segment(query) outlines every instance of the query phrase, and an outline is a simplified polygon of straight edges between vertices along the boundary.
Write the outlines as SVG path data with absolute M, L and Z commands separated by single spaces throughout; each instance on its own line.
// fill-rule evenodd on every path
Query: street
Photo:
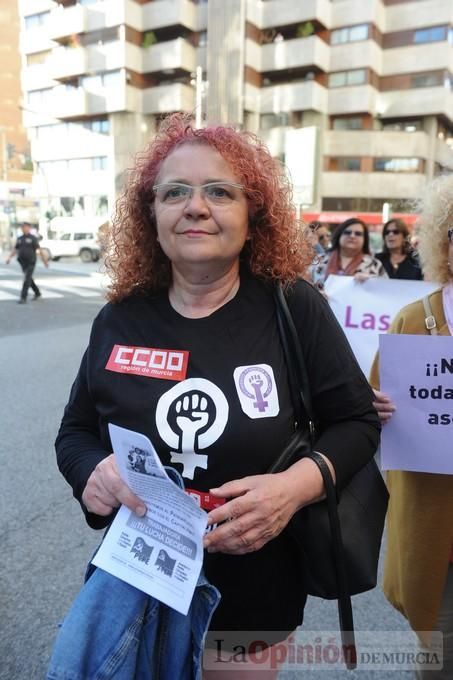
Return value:
M 43 678 L 57 626 L 81 585 L 85 565 L 102 534 L 88 528 L 68 486 L 58 472 L 53 445 L 65 403 L 81 357 L 88 340 L 91 321 L 103 304 L 102 289 L 103 280 L 97 264 L 82 264 L 75 259 L 51 264 L 49 271 L 39 264 L 35 276 L 43 292 L 43 300 L 16 305 L 22 276 L 17 263 L 0 264 L 0 334 L 1 420 L 2 424 L 0 502 L 2 521 L 0 606 L 1 610 L 0 660 L 0 680 L 33 680 Z M 358 631 L 408 631 L 405 620 L 391 608 L 378 588 L 371 592 L 354 598 L 355 625 Z M 304 628 L 310 631 L 338 631 L 336 603 L 310 599 L 306 611 Z M 362 669 L 357 671 L 331 670 L 328 679 L 357 678 L 408 678 L 412 675 L 399 670 L 377 671 Z M 320 678 L 318 671 L 297 671 L 279 674 L 284 680 Z

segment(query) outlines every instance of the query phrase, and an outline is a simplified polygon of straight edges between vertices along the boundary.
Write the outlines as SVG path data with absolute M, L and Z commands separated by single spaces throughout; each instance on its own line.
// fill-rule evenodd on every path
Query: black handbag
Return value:
M 275 286 L 275 296 L 278 326 L 288 371 L 291 394 L 296 417 L 297 428 L 290 441 L 269 470 L 273 473 L 283 471 L 302 457 L 310 457 L 318 466 L 323 477 L 326 499 L 305 507 L 294 515 L 287 528 L 295 539 L 303 555 L 304 575 L 308 594 L 326 599 L 337 599 L 341 634 L 346 665 L 350 669 L 356 668 L 356 653 L 351 596 L 376 587 L 378 561 L 388 502 L 388 492 L 374 458 L 356 474 L 338 496 L 329 469 L 322 456 L 312 450 L 315 439 L 315 422 L 306 367 L 298 335 L 281 286 Z

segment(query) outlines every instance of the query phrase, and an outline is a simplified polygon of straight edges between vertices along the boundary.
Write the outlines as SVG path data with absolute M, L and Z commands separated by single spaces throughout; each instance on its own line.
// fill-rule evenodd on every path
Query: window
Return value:
M 109 134 L 110 128 L 109 119 L 100 119 L 98 120 L 92 120 L 83 122 L 83 127 L 97 133 L 102 134 Z
M 46 88 L 44 89 L 29 91 L 27 97 L 27 101 L 28 105 L 31 110 L 45 108 L 47 99 L 52 91 L 52 88 Z M 50 105 L 48 108 L 50 109 Z
M 384 122 L 382 126 L 383 131 L 396 131 L 413 132 L 423 130 L 422 120 L 401 120 L 399 121 L 394 121 Z
M 335 130 L 360 130 L 364 128 L 364 123 L 363 118 L 359 117 L 341 117 L 333 119 L 332 128 Z
M 417 158 L 374 158 L 373 168 L 375 172 L 393 172 L 412 173 L 420 171 L 420 160 Z
M 333 45 L 357 41 L 366 40 L 369 35 L 369 28 L 367 24 L 362 24 L 360 25 L 333 30 L 330 37 L 330 44 Z
M 28 54 L 26 57 L 27 66 L 32 66 L 45 63 L 51 52 L 50 50 L 45 50 L 47 51 L 37 52 L 32 54 Z
M 290 114 L 287 112 L 282 112 L 278 114 L 272 113 L 266 114 L 262 114 L 260 118 L 260 125 L 261 129 L 266 130 L 276 127 L 284 127 L 290 125 Z
M 107 168 L 107 157 L 103 156 L 104 157 L 93 157 L 91 160 L 91 167 L 93 171 L 104 170 L 108 169 Z
M 444 86 L 444 76 L 440 73 L 430 73 L 414 76 L 412 76 L 411 81 L 411 88 L 431 87 Z
M 24 21 L 25 25 L 25 29 L 28 30 L 41 27 L 45 25 L 49 18 L 51 12 L 47 11 L 31 15 L 25 17 Z
M 439 26 L 437 27 L 433 27 L 417 30 L 415 31 L 414 36 L 414 43 L 423 43 L 447 40 L 447 26 Z
M 91 76 L 86 76 L 81 78 L 81 85 L 86 91 L 95 93 L 105 87 L 113 87 L 119 85 L 121 72 L 117 71 L 106 72 Z
M 328 83 L 331 88 L 348 86 L 366 84 L 366 69 L 354 69 L 356 70 L 338 72 L 330 74 Z
M 336 159 L 337 161 L 337 171 L 360 171 L 360 157 L 340 157 Z

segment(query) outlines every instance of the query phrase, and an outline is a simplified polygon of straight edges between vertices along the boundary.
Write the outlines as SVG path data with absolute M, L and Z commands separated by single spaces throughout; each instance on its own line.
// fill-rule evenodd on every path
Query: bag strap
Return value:
M 274 289 L 274 295 L 276 303 L 277 320 L 288 372 L 292 400 L 296 415 L 297 426 L 302 429 L 305 423 L 308 427 L 310 442 L 313 448 L 315 437 L 315 420 L 312 403 L 311 393 L 308 376 L 298 334 L 281 284 L 279 282 Z
M 345 661 L 347 668 L 351 670 L 356 668 L 357 659 L 351 598 L 348 589 L 341 529 L 337 506 L 338 500 L 336 488 L 328 466 L 323 457 L 317 451 L 312 451 L 308 455 L 318 467 L 323 478 L 332 540 L 332 550 L 339 596 L 338 601 L 338 610 L 342 644 L 348 651 Z M 281 284 L 277 284 L 275 288 L 275 296 L 278 326 L 287 365 L 292 399 L 298 421 L 298 428 L 303 430 L 304 424 L 308 426 L 312 448 L 315 436 L 314 415 L 307 371 L 298 333 L 285 297 Z
M 438 335 L 437 327 L 437 323 L 432 311 L 432 308 L 430 302 L 428 294 L 422 300 L 424 308 L 425 316 L 425 324 L 426 328 L 430 333 L 432 335 Z

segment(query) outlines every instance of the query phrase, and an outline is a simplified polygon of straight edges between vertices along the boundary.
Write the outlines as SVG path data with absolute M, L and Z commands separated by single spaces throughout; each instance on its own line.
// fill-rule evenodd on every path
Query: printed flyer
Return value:
M 150 595 L 185 615 L 189 608 L 203 562 L 203 538 L 207 523 L 207 513 L 169 477 L 149 439 L 142 434 L 109 424 L 109 432 L 120 475 L 129 487 L 146 504 L 147 510 L 145 517 L 140 517 L 124 506 L 120 508 L 93 562 L 97 566 Z

